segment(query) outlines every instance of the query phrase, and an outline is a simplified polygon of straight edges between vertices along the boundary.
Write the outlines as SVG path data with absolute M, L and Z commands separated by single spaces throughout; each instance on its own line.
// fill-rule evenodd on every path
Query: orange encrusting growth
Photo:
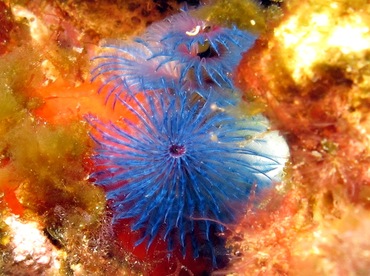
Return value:
M 49 123 L 57 125 L 66 125 L 71 122 L 77 120 L 81 120 L 87 113 L 98 114 L 101 119 L 115 121 L 120 118 L 120 114 L 119 110 L 115 111 L 108 105 L 104 104 L 104 98 L 96 92 L 100 88 L 100 83 L 93 83 L 85 82 L 75 88 L 67 83 L 57 82 L 41 88 L 37 89 L 37 91 L 41 97 L 43 104 L 33 112 L 35 115 L 46 120 Z
M 13 188 L 5 182 L 5 184 L 4 185 L 4 181 L 0 190 L 0 193 L 3 193 L 5 202 L 13 214 L 22 216 L 24 212 L 24 209 L 22 205 L 19 201 L 16 196 L 15 189 Z

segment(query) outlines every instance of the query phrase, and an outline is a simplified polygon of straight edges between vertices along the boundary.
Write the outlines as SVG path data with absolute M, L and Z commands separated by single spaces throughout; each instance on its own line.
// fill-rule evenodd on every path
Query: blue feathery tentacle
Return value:
M 153 53 L 151 49 L 145 45 L 144 41 L 124 41 L 115 40 L 111 41 L 105 41 L 101 46 L 101 53 L 92 59 L 95 65 L 91 72 L 93 81 L 99 78 L 104 82 L 97 93 L 105 93 L 106 99 L 106 103 L 113 95 L 115 100 L 116 98 L 127 94 L 128 90 L 132 93 L 136 93 L 145 90 L 160 89 L 173 87 L 178 83 L 179 73 L 174 63 L 168 63 L 164 66 L 159 66 L 163 58 L 151 59 Z
M 216 107 L 221 108 L 236 107 L 241 101 L 242 93 L 237 89 L 231 89 L 221 88 L 216 86 L 212 86 L 208 88 L 202 88 L 195 85 L 189 84 L 185 85 L 181 88 L 187 91 L 187 93 L 192 94 L 198 95 L 206 100 L 212 95 L 213 106 Z
M 288 152 L 284 139 L 276 133 L 268 130 L 268 121 L 262 116 L 247 118 L 238 118 L 220 109 L 214 108 L 214 97 L 212 92 L 204 99 L 196 99 L 189 93 L 176 89 L 172 91 L 145 91 L 145 98 L 140 100 L 134 95 L 126 99 L 118 98 L 120 105 L 131 113 L 136 120 L 124 119 L 118 124 L 103 122 L 91 115 L 86 118 L 95 130 L 90 134 L 96 143 L 96 154 L 94 158 L 98 170 L 90 176 L 96 179 L 96 184 L 107 188 L 107 198 L 112 200 L 112 206 L 115 211 L 114 220 L 133 219 L 132 230 L 142 230 L 143 235 L 137 244 L 147 241 L 148 249 L 156 238 L 161 238 L 167 241 L 170 251 L 175 244 L 179 245 L 185 256 L 186 248 L 186 238 L 190 237 L 194 257 L 198 257 L 201 245 L 208 244 L 210 252 L 214 251 L 209 236 L 212 227 L 216 232 L 224 232 L 224 224 L 234 223 L 241 214 L 242 208 L 236 206 L 246 203 L 251 187 L 255 184 L 262 187 L 270 185 L 273 180 L 277 180 L 286 160 Z M 200 231 L 204 234 L 202 238 L 194 232 Z M 215 256 L 211 253 L 213 260 L 215 266 Z

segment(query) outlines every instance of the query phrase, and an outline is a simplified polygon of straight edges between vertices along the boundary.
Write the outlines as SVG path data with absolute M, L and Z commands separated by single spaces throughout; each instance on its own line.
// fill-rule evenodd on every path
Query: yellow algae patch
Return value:
M 343 2 L 321 2 L 309 1 L 301 3 L 299 9 L 292 8 L 291 14 L 274 30 L 276 44 L 280 45 L 280 50 L 285 59 L 285 64 L 291 73 L 293 78 L 297 83 L 307 78 L 312 80 L 315 76 L 314 71 L 315 66 L 323 63 L 332 64 L 336 62 L 345 55 L 352 54 L 360 57 L 365 55 L 369 48 L 370 43 L 369 20 L 369 7 L 365 5 L 360 10 L 356 11 Z

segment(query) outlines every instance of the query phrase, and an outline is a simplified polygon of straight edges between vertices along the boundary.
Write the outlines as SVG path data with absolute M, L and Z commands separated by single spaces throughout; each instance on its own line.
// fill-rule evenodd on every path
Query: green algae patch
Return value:
M 24 46 L 16 48 L 15 50 L 8 54 L 0 57 L 0 81 L 1 85 L 0 90 L 7 86 L 11 89 L 16 97 L 23 98 L 23 100 L 33 92 L 35 88 L 41 86 L 44 80 L 43 72 L 41 71 L 42 55 L 36 51 L 36 48 L 29 46 Z
M 27 117 L 27 109 L 32 106 L 35 106 L 35 99 L 30 96 L 35 93 L 35 87 L 41 85 L 42 81 L 42 74 L 40 70 L 41 58 L 31 47 L 20 47 L 8 54 L 0 57 L 0 114 L 1 130 L 0 134 L 4 134 L 5 128 L 16 124 L 20 119 Z
M 37 79 L 41 81 L 40 74 L 38 70 L 38 56 L 27 48 L 21 47 L 5 56 L 0 57 L 0 135 L 2 139 L 0 139 L 0 161 L 1 169 L 0 176 L 1 180 L 0 187 L 1 190 L 8 189 L 14 189 L 19 182 L 19 178 L 12 165 L 6 165 L 12 163 L 9 156 L 9 150 L 13 147 L 17 147 L 17 139 L 8 135 L 20 124 L 26 120 L 30 120 L 28 106 L 32 99 L 27 95 L 32 93 L 32 86 L 40 83 Z M 10 142 L 8 141 L 12 139 L 16 139 Z
M 0 121 L 8 119 L 13 118 L 19 114 L 21 107 L 15 96 L 13 94 L 10 88 L 6 86 L 2 86 L 4 87 L 0 87 Z
M 4 139 L 7 135 L 10 130 L 20 121 L 25 117 L 25 112 L 22 107 L 22 106 L 14 95 L 9 87 L 0 82 L 0 137 L 3 137 L 0 140 L 0 163 L 4 158 L 8 158 L 4 152 L 8 145 Z M 1 182 L 0 185 L 1 188 Z
M 41 123 L 34 123 L 29 119 L 16 127 L 9 135 L 9 144 L 16 140 L 16 146 L 11 147 L 10 152 L 12 158 L 15 162 L 17 169 L 29 177 L 36 177 L 39 179 L 50 179 L 57 183 L 60 176 L 74 180 L 78 179 L 83 173 L 83 167 L 79 165 L 86 150 L 88 137 L 84 123 L 76 123 L 66 127 L 56 127 Z
M 100 189 L 95 188 L 86 181 L 88 173 L 84 167 L 88 154 L 88 140 L 87 129 L 85 123 L 80 122 L 64 127 L 56 127 L 43 124 L 26 121 L 15 128 L 8 136 L 9 150 L 10 157 L 13 162 L 17 172 L 24 177 L 24 183 L 19 187 L 18 195 L 21 202 L 28 208 L 40 214 L 45 214 L 51 207 L 51 209 L 58 205 L 70 207 L 78 207 L 89 212 L 94 213 L 97 209 L 102 210 L 105 203 L 104 196 Z M 16 145 L 12 145 L 12 141 L 15 141 Z

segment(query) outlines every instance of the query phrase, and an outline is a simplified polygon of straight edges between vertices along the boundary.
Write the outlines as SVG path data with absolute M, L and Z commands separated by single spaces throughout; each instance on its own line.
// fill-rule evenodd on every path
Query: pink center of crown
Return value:
M 185 154 L 186 150 L 185 146 L 181 145 L 179 145 L 173 144 L 175 145 L 171 145 L 169 149 L 169 152 L 172 157 L 177 158 L 183 156 Z

